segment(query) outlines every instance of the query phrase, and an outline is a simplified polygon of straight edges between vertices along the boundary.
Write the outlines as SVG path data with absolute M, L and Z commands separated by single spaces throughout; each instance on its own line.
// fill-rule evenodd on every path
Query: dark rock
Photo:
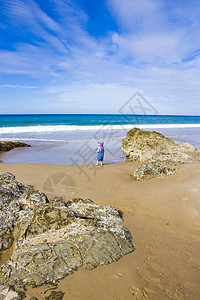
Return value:
M 148 161 L 152 159 L 157 160 L 164 161 L 171 160 L 178 163 L 182 162 L 186 162 L 190 160 L 190 156 L 185 152 L 194 152 L 197 150 L 191 145 L 187 143 L 180 143 L 173 141 L 175 140 L 170 139 L 159 133 L 154 131 L 147 131 L 142 129 L 134 128 L 127 133 L 127 137 L 123 139 L 121 143 L 123 152 L 125 153 L 127 161 Z
M 50 295 L 45 297 L 44 299 L 47 300 L 62 300 L 64 296 L 64 293 L 60 291 L 59 292 L 53 291 L 52 291 Z
M 9 249 L 12 245 L 14 240 L 12 236 L 5 237 L 5 235 L 1 238 L 0 236 L 0 251 L 3 251 Z
M 19 142 L 3 141 L 1 142 L 0 143 L 0 152 L 10 151 L 11 150 L 15 148 L 22 147 L 31 147 L 31 146 L 25 143 Z
M 108 264 L 133 251 L 132 238 L 130 232 L 119 223 L 123 222 L 122 213 L 112 206 L 102 206 L 95 204 L 92 200 L 88 199 L 76 198 L 65 203 L 63 199 L 59 197 L 48 200 L 44 194 L 36 190 L 31 187 L 25 186 L 17 182 L 12 174 L 1 172 L 0 177 L 2 192 L 0 203 L 1 207 L 0 216 L 0 227 L 1 247 L 2 251 L 11 246 L 13 242 L 13 232 L 16 227 L 18 231 L 18 237 L 13 248 L 13 252 L 10 258 L 4 264 L 0 266 L 0 285 L 7 287 L 11 286 L 16 289 L 23 288 L 29 285 L 34 287 L 47 283 L 57 284 L 59 280 L 72 273 L 79 267 L 83 266 L 88 269 L 92 269 L 100 265 Z
M 63 207 L 61 206 L 66 206 L 65 202 L 62 197 L 54 197 L 52 198 L 48 201 L 56 206 Z

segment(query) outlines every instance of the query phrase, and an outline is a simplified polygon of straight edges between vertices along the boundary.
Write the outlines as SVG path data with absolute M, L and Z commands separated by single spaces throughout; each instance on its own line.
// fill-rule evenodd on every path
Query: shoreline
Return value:
M 97 268 L 91 271 L 81 268 L 73 274 L 61 280 L 58 289 L 65 293 L 64 299 L 133 299 L 133 293 L 136 298 L 144 298 L 146 294 L 149 299 L 178 299 L 196 299 L 200 297 L 199 286 L 200 273 L 199 260 L 200 204 L 199 200 L 200 190 L 200 153 L 196 152 L 192 162 L 179 167 L 174 174 L 163 178 L 156 178 L 148 181 L 140 182 L 133 181 L 130 175 L 141 163 L 135 162 L 122 162 L 114 164 L 106 164 L 102 167 L 94 167 L 88 164 L 87 171 L 89 178 L 81 171 L 81 165 L 57 165 L 17 163 L 13 164 L 0 163 L 0 170 L 13 173 L 18 181 L 24 184 L 33 186 L 43 192 L 49 197 L 64 195 L 66 186 L 57 185 L 53 186 L 53 193 L 49 191 L 45 183 L 46 179 L 57 173 L 68 175 L 74 180 L 76 189 L 76 196 L 90 199 L 101 205 L 111 205 L 123 211 L 124 227 L 128 228 L 132 234 L 135 251 L 125 256 L 117 262 Z M 34 296 L 41 300 L 45 291 L 53 286 L 43 286 L 38 288 L 29 288 L 26 293 L 28 299 Z
M 86 165 L 95 163 L 96 159 L 96 154 L 95 150 L 98 140 L 104 140 L 105 144 L 105 163 L 117 163 L 125 161 L 125 156 L 121 148 L 121 142 L 122 138 L 119 131 L 111 131 L 105 136 L 103 130 L 99 138 L 93 136 L 92 138 L 84 136 L 80 139 L 76 140 L 75 139 L 69 140 L 56 140 L 52 141 L 48 140 L 32 141 L 24 138 L 23 141 L 31 144 L 31 148 L 14 149 L 8 152 L 0 153 L 0 160 L 4 163 L 39 163 L 59 165 Z M 200 130 L 194 131 L 189 128 L 180 131 L 177 129 L 176 131 L 168 129 L 167 131 L 163 130 L 158 132 L 178 142 L 185 143 L 185 142 L 189 143 L 198 149 L 200 149 Z M 22 139 L 16 137 L 15 141 L 21 141 Z
M 87 165 L 95 163 L 97 159 L 97 155 L 95 149 L 97 146 L 97 140 L 88 140 L 83 140 L 63 142 L 45 142 L 38 144 L 34 143 L 31 147 L 27 148 L 16 148 L 7 152 L 0 153 L 0 159 L 5 163 L 38 163 L 60 165 Z M 104 160 L 105 163 L 116 163 L 120 162 L 125 161 L 125 156 L 122 151 L 120 141 L 121 143 L 121 139 L 117 138 L 119 139 L 106 140 L 106 150 Z
M 28 149 L 15 149 L 3 154 L 0 154 L 0 160 L 6 163 L 38 163 L 60 165 L 86 165 L 95 163 L 96 159 L 96 154 L 95 150 L 98 140 L 103 140 L 105 147 L 105 155 L 104 159 L 105 163 L 116 163 L 125 161 L 125 156 L 122 151 L 121 146 L 121 141 L 127 134 L 128 129 L 125 130 L 124 125 L 120 125 L 104 124 L 106 125 L 90 126 L 89 127 L 99 128 L 94 130 L 69 130 L 74 125 L 54 125 L 58 127 L 63 126 L 63 131 L 51 132 L 53 126 L 35 126 L 38 130 L 49 128 L 50 132 L 32 132 L 30 126 L 24 127 L 30 132 L 24 133 L 26 132 L 17 133 L 12 131 L 6 134 L 1 134 L 0 140 L 24 141 L 32 146 Z M 182 128 L 171 128 L 171 124 L 148 124 L 149 130 L 155 130 L 160 133 L 169 138 L 171 138 L 177 142 L 185 143 L 185 142 L 189 143 L 200 150 L 200 124 L 192 124 L 197 127 L 190 128 L 188 124 L 181 124 Z M 136 124 L 130 126 L 136 128 Z M 141 123 L 139 127 L 145 127 Z M 114 129 L 116 125 L 120 129 Z M 180 125 L 173 124 L 175 127 Z M 82 126 L 86 129 L 88 126 Z M 167 126 L 170 128 L 163 128 Z M 10 127 L 6 128 L 9 130 Z

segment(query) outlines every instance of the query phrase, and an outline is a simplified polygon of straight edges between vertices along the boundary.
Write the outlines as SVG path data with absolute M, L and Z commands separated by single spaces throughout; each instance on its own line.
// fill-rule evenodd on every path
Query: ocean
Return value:
M 18 162 L 29 163 L 68 164 L 90 164 L 95 162 L 96 156 L 95 150 L 98 140 L 103 140 L 105 144 L 105 163 L 112 163 L 126 160 L 122 152 L 120 144 L 121 140 L 131 128 L 136 127 L 148 130 L 155 130 L 179 142 L 188 142 L 200 150 L 200 116 L 151 115 L 105 114 L 41 114 L 35 115 L 27 114 L 25 115 L 0 115 L 0 140 L 22 141 L 28 143 L 34 147 L 18 150 L 14 150 L 2 155 L 1 159 L 6 163 Z

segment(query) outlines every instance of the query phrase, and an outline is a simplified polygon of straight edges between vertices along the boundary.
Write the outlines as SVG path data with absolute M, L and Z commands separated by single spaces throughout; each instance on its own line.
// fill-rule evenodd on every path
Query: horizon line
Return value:
M 189 114 L 136 114 L 130 114 L 112 113 L 0 113 L 0 116 L 11 115 L 118 115 L 125 116 L 127 115 L 132 116 L 130 115 L 136 116 L 134 115 L 141 116 L 187 116 L 196 117 L 200 117 L 200 113 L 199 115 Z

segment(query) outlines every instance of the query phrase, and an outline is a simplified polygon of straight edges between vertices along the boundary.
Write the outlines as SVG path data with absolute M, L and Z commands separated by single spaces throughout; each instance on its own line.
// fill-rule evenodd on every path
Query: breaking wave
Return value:
M 35 126 L 29 126 L 7 127 L 1 127 L 0 130 L 0 134 L 31 133 L 59 132 L 80 131 L 87 131 L 108 130 L 128 130 L 134 127 L 140 128 L 143 129 L 149 129 L 170 128 L 200 128 L 200 124 L 127 124 L 115 125 L 110 124 L 106 125 L 92 125 L 88 126 L 66 125 L 53 125 L 43 126 L 39 125 Z

